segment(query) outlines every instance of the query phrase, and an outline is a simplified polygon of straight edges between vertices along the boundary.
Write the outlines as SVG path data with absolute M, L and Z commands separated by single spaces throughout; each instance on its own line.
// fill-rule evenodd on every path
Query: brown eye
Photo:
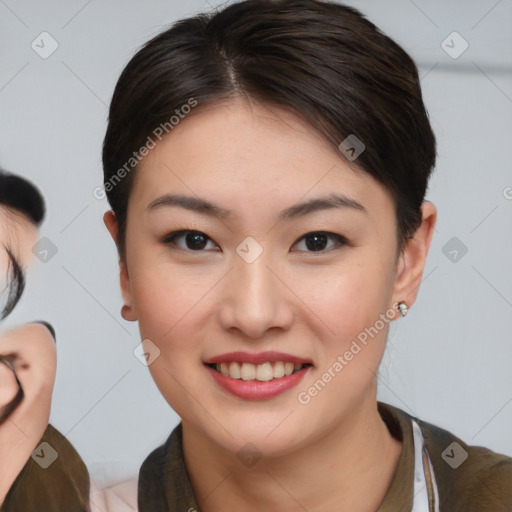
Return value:
M 304 245 L 306 249 L 300 249 L 308 252 L 327 252 L 332 249 L 335 249 L 347 244 L 347 240 L 342 236 L 334 233 L 322 232 L 311 232 L 300 238 L 296 243 L 297 244 L 304 240 Z M 333 241 L 333 242 L 329 247 L 329 241 Z
M 198 251 L 202 251 L 207 245 L 208 241 L 212 240 L 202 232 L 190 230 L 183 230 L 170 233 L 161 241 L 166 244 L 173 245 L 185 250 Z

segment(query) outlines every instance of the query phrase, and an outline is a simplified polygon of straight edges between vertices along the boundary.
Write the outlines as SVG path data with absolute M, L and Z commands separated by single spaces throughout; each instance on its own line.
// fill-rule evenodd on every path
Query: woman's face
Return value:
M 250 441 L 263 453 L 278 455 L 303 446 L 375 408 L 376 374 L 383 353 L 390 322 L 398 316 L 392 304 L 404 299 L 403 256 L 397 262 L 394 206 L 390 195 L 374 178 L 352 166 L 300 119 L 287 112 L 236 99 L 190 114 L 144 158 L 137 172 L 129 203 L 126 239 L 126 265 L 120 274 L 125 301 L 132 303 L 148 356 L 149 370 L 164 397 L 187 426 L 234 453 Z M 255 370 L 263 380 L 283 372 L 276 360 L 284 363 L 298 360 L 311 363 L 290 377 L 263 382 L 253 380 Z M 235 377 L 238 366 L 247 380 L 234 380 L 205 365 L 220 356 Z M 231 365 L 268 351 L 282 352 L 252 360 L 263 367 Z M 189 207 L 161 199 L 168 195 L 189 197 Z M 168 234 L 186 229 L 201 233 L 176 236 L 172 241 Z M 115 239 L 115 224 L 111 213 L 104 219 Z M 213 204 L 221 210 L 198 206 L 200 200 Z M 411 306 L 415 291 L 405 301 Z

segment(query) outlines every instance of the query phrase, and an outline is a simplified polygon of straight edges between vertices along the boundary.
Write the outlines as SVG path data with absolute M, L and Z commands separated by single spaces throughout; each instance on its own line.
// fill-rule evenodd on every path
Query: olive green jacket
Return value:
M 90 483 L 88 471 L 81 457 L 68 440 L 57 430 L 49 424 L 32 456 L 27 462 L 9 490 L 0 509 L 1 512 L 90 512 L 89 501 Z
M 379 402 L 379 411 L 392 435 L 402 442 L 402 450 L 396 471 L 386 495 L 377 512 L 411 512 L 417 501 L 414 496 L 415 453 L 414 422 L 419 426 L 423 438 L 425 451 L 429 460 L 426 483 L 429 501 L 427 512 L 512 512 L 512 459 L 484 448 L 469 446 L 449 432 L 413 417 L 398 408 Z M 47 442 L 59 455 L 48 468 L 42 468 L 36 457 L 30 458 L 11 488 L 0 508 L 0 512 L 90 512 L 89 498 L 90 484 L 88 472 L 80 456 L 62 434 L 49 424 L 40 442 Z M 140 469 L 138 484 L 138 500 L 139 512 L 200 512 L 185 465 L 182 450 L 182 427 L 181 422 L 172 432 L 165 444 L 154 450 L 146 459 Z M 227 506 L 225 512 L 231 512 Z
M 428 485 L 429 496 L 434 502 L 433 494 L 438 494 L 438 508 L 440 512 L 512 512 L 512 459 L 481 447 L 471 447 L 449 432 L 440 428 L 412 417 L 403 411 L 387 404 L 378 403 L 379 411 L 392 435 L 403 443 L 402 451 L 394 477 L 386 495 L 377 512 L 410 512 L 413 506 L 414 472 L 414 449 L 412 419 L 420 426 L 435 474 L 437 493 Z M 139 512 L 174 512 L 201 511 L 194 497 L 184 462 L 182 450 L 181 422 L 174 430 L 165 444 L 153 451 L 142 464 L 139 476 L 138 498 Z M 432 503 L 427 510 L 435 512 Z

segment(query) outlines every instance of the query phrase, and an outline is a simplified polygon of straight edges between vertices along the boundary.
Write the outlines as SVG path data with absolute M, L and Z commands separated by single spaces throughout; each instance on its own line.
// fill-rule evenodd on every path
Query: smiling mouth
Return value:
M 257 381 L 266 382 L 277 379 L 283 378 L 298 372 L 308 367 L 313 366 L 309 363 L 297 363 L 278 361 L 271 361 L 257 365 L 249 363 L 228 362 L 205 364 L 225 376 L 238 380 L 249 381 Z

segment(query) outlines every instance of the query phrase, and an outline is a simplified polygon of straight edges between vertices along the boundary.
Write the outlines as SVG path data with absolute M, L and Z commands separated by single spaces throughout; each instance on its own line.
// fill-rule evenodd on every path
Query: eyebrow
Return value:
M 285 220 L 300 217 L 315 212 L 328 209 L 339 208 L 350 208 L 364 213 L 368 213 L 365 207 L 357 201 L 349 197 L 342 194 L 330 194 L 330 195 L 313 199 L 303 202 L 295 204 L 279 213 L 278 220 Z M 146 212 L 150 212 L 163 207 L 179 207 L 202 214 L 223 219 L 228 219 L 232 217 L 233 212 L 220 207 L 208 201 L 201 198 L 182 195 L 178 195 L 166 194 L 152 201 L 146 208 Z

